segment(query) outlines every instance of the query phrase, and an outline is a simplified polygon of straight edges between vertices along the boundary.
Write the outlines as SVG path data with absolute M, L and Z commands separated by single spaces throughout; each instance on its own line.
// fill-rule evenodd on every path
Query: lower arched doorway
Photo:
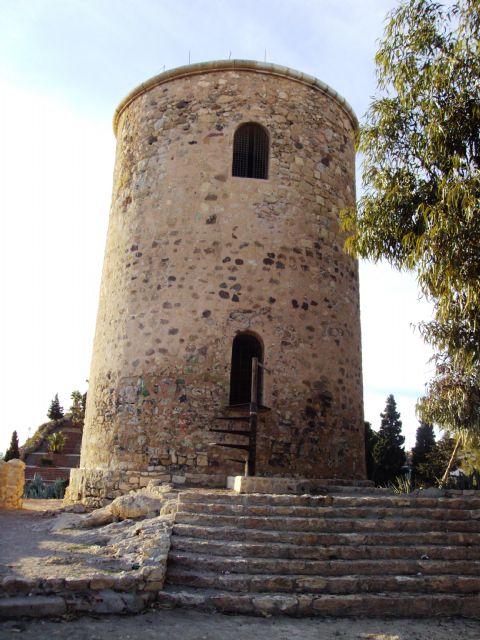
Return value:
M 229 402 L 230 406 L 246 404 L 251 401 L 252 367 L 252 359 L 257 358 L 259 363 L 263 363 L 263 347 L 261 341 L 254 335 L 250 333 L 241 333 L 234 338 L 232 348 L 230 386 L 230 395 Z M 263 380 L 262 367 L 259 366 L 257 382 L 257 402 L 261 405 L 263 398 Z

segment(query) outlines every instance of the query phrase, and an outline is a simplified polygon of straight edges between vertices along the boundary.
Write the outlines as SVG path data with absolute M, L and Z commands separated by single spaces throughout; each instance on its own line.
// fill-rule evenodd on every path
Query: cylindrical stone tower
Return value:
M 118 107 L 113 124 L 118 139 L 112 202 L 91 371 L 80 468 L 72 473 L 72 493 L 78 497 L 111 498 L 128 489 L 146 484 L 150 476 L 189 482 L 222 484 L 226 476 L 242 473 L 241 451 L 211 445 L 212 441 L 242 442 L 241 437 L 211 433 L 210 428 L 240 428 L 215 418 L 241 414 L 249 392 L 250 357 L 256 355 L 265 366 L 258 388 L 263 409 L 259 419 L 256 455 L 257 475 L 353 479 L 365 478 L 358 277 L 356 261 L 345 254 L 338 219 L 340 209 L 354 204 L 354 133 L 358 123 L 350 107 L 334 90 L 315 78 L 272 64 L 233 60 L 191 65 L 160 74 L 134 90 Z

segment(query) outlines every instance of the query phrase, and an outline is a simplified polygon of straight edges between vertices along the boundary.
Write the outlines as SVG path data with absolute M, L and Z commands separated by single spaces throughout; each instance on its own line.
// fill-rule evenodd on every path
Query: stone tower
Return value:
M 354 133 L 358 123 L 351 108 L 334 90 L 315 78 L 272 64 L 233 60 L 191 65 L 163 73 L 136 88 L 120 105 L 114 117 L 117 150 L 112 201 L 93 354 L 80 468 L 72 473 L 71 490 L 79 497 L 109 498 L 148 482 L 148 476 L 224 486 L 225 477 L 243 472 L 237 451 L 210 445 L 212 441 L 238 442 L 232 435 L 214 436 L 210 427 L 228 427 L 214 418 L 234 416 L 235 406 L 246 402 L 250 358 L 256 355 L 266 368 L 258 386 L 262 408 L 258 428 L 256 457 L 257 475 L 353 479 L 365 478 L 358 278 L 356 261 L 345 254 L 338 219 L 340 209 L 354 203 Z

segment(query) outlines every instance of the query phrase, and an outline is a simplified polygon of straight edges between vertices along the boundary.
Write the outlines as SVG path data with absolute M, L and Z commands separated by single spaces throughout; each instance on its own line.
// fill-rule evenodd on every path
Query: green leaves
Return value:
M 65 446 L 67 439 L 64 433 L 60 432 L 55 432 L 47 436 L 48 447 L 50 452 L 56 453 L 60 453 Z
M 411 270 L 416 273 L 421 292 L 435 304 L 435 320 L 422 327 L 424 336 L 437 350 L 437 364 L 449 363 L 450 373 L 457 384 L 462 377 L 464 385 L 477 385 L 480 366 L 480 12 L 479 0 L 460 0 L 450 8 L 425 0 L 406 0 L 389 15 L 384 37 L 377 54 L 378 94 L 371 104 L 359 136 L 358 149 L 363 155 L 362 173 L 363 193 L 356 208 L 342 212 L 343 227 L 351 234 L 345 246 L 350 253 L 377 261 L 385 258 L 394 268 Z M 444 386 L 430 385 L 428 395 L 439 392 Z M 467 395 L 458 394 L 454 402 L 460 402 L 472 393 L 471 388 Z

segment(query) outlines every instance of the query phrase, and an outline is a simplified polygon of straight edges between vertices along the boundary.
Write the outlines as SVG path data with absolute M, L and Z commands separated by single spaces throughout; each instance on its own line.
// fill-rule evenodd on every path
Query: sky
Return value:
M 0 451 L 5 451 L 15 428 L 22 443 L 42 423 L 55 392 L 67 411 L 72 390 L 86 391 L 88 379 L 111 194 L 115 143 L 111 122 L 115 108 L 127 93 L 153 75 L 185 64 L 220 59 L 252 59 L 284 65 L 320 78 L 345 97 L 361 122 L 376 88 L 374 56 L 387 13 L 398 4 L 393 0 L 244 0 L 240 4 L 227 0 L 0 0 Z M 431 309 L 420 297 L 412 274 L 393 272 L 389 266 L 362 262 L 360 268 L 365 417 L 377 430 L 388 394 L 394 394 L 402 420 L 407 449 L 414 445 L 416 428 L 415 403 L 432 373 L 430 354 L 413 325 L 430 317 Z M 361 188 L 359 170 L 357 192 Z

